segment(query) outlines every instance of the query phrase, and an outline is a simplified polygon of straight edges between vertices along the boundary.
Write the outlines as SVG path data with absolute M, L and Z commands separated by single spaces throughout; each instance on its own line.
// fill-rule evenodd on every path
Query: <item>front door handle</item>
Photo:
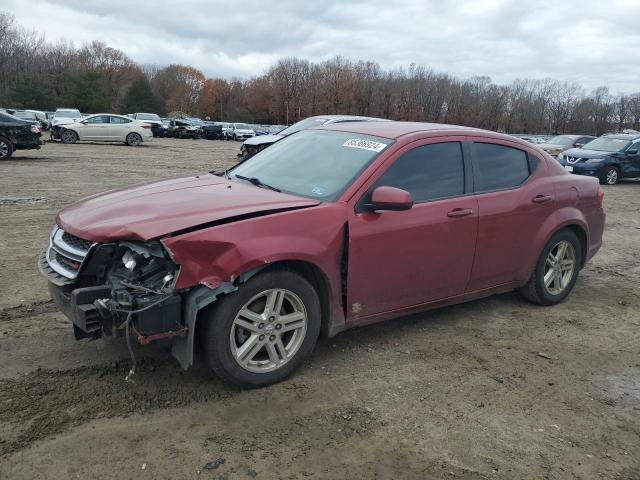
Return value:
M 473 210 L 469 208 L 456 208 L 453 210 L 448 212 L 447 215 L 449 217 L 456 218 L 460 217 L 464 217 L 472 214 Z
M 533 203 L 541 204 L 546 203 L 552 200 L 553 197 L 549 195 L 543 195 L 542 194 L 535 196 L 532 200 Z

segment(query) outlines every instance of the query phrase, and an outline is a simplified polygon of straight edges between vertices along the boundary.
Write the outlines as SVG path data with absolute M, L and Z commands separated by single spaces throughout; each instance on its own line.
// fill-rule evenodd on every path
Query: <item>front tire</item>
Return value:
M 3 137 L 0 137 L 0 160 L 8 160 L 12 155 L 14 150 L 11 142 Z
M 62 143 L 67 144 L 75 144 L 78 140 L 78 136 L 74 131 L 70 130 L 65 130 L 60 133 L 60 136 Z
M 292 271 L 279 269 L 262 272 L 253 277 L 236 291 L 219 299 L 201 320 L 205 323 L 200 336 L 208 365 L 221 378 L 244 388 L 263 387 L 283 380 L 292 374 L 312 353 L 319 334 L 321 322 L 321 312 L 318 294 L 306 279 Z
M 605 175 L 600 179 L 600 184 L 613 185 L 619 183 L 620 179 L 620 174 L 619 170 L 615 167 L 612 166 L 607 168 Z
M 532 276 L 527 284 L 517 290 L 523 297 L 533 303 L 546 306 L 555 305 L 564 301 L 573 288 L 582 265 L 582 246 L 576 235 L 571 230 L 565 229 L 554 234 L 541 253 Z

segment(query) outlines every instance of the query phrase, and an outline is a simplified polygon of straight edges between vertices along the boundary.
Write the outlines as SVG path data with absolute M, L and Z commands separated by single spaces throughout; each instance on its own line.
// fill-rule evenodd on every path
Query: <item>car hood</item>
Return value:
M 56 223 L 64 230 L 78 237 L 97 242 L 107 242 L 119 240 L 149 240 L 191 228 L 244 218 L 248 215 L 260 215 L 274 212 L 319 205 L 319 201 L 260 188 L 243 182 L 224 179 L 214 175 L 207 174 L 199 176 L 161 181 L 108 192 L 88 197 L 62 210 L 56 218 Z
M 263 135 L 250 138 L 245 141 L 244 144 L 254 146 L 266 144 L 272 144 L 285 137 L 283 135 L 277 134 L 271 135 Z
M 615 152 L 605 152 L 585 149 L 583 148 L 573 148 L 563 152 L 563 156 L 566 156 L 580 158 L 604 158 L 611 155 Z

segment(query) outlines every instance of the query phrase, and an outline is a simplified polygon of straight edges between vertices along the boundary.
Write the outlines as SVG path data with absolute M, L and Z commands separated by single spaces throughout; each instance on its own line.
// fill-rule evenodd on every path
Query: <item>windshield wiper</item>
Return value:
M 280 192 L 280 189 L 277 188 L 270 185 L 266 184 L 256 177 L 247 177 L 242 175 L 236 174 L 234 174 L 235 178 L 236 178 L 247 181 L 256 186 L 269 189 L 275 191 Z

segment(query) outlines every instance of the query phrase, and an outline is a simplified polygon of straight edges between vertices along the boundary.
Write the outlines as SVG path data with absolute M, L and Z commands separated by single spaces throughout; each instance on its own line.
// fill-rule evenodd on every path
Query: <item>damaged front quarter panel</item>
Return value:
M 328 330 L 334 332 L 339 331 L 344 325 L 344 314 L 341 289 L 342 282 L 341 262 L 343 258 L 346 204 L 334 203 L 298 210 L 293 210 L 229 223 L 166 238 L 162 241 L 175 263 L 181 265 L 175 287 L 178 291 L 189 289 L 183 310 L 188 336 L 174 339 L 173 354 L 185 369 L 192 363 L 194 335 L 198 312 L 224 294 L 234 291 L 254 274 L 271 265 L 286 261 L 290 265 L 308 265 L 321 272 L 325 282 L 328 298 L 325 322 Z

